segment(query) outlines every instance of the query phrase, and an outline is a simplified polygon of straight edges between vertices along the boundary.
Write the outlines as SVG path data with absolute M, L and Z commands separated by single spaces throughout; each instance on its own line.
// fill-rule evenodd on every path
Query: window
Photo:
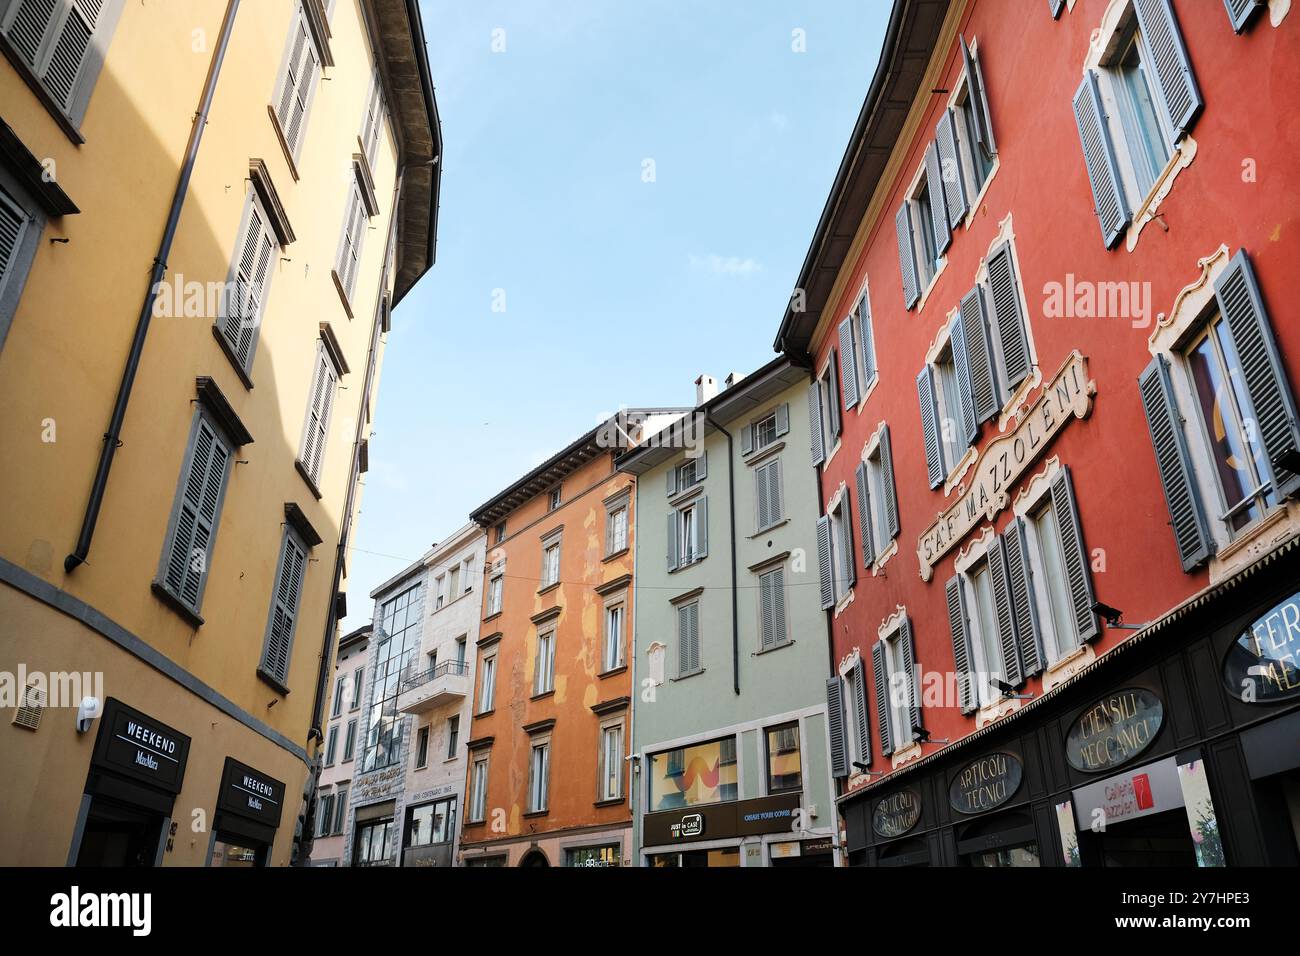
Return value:
M 435 611 L 441 609 L 447 602 L 447 579 L 445 574 L 436 576 L 435 581 Z
M 560 542 L 556 540 L 552 543 L 543 543 L 542 578 L 541 585 L 543 589 L 559 583 L 560 569 Z
M 461 594 L 467 594 L 473 591 L 473 587 L 474 575 L 473 570 L 474 566 L 472 557 L 463 560 L 461 564 Z
M 241 222 L 235 253 L 228 273 L 221 313 L 217 320 L 218 340 L 247 386 L 251 374 L 254 352 L 274 270 L 273 266 L 279 245 L 267 215 L 255 191 L 250 189 Z
M 885 424 L 881 429 L 879 439 L 873 448 L 869 445 L 863 461 L 858 466 L 855 473 L 858 496 L 859 531 L 865 567 L 870 568 L 885 554 L 899 533 L 899 524 L 896 489 L 892 463 L 892 448 L 889 427 Z
M 481 671 L 478 713 L 483 714 L 492 711 L 494 706 L 495 671 L 496 657 L 492 655 L 483 659 Z
M 600 731 L 600 748 L 598 764 L 599 783 L 598 792 L 598 799 L 602 801 L 622 799 L 623 793 L 623 770 L 624 764 L 623 723 L 621 717 L 618 721 L 602 725 Z
M 549 738 L 533 740 L 529 768 L 529 787 L 528 812 L 533 813 L 546 812 L 548 805 L 549 783 Z
M 396 835 L 392 817 L 357 824 L 355 837 L 356 847 L 353 857 L 353 865 L 361 867 L 390 865 L 389 848 L 392 837 Z
M 199 612 L 216 535 L 221 507 L 233 460 L 232 446 L 202 408 L 196 412 L 178 483 L 177 495 L 163 549 L 158 583 L 169 596 L 195 615 Z
M 939 240 L 934 227 L 936 212 L 931 197 L 931 190 L 927 179 L 923 178 L 912 198 L 915 251 L 919 268 L 920 288 L 924 290 L 937 273 L 939 264 Z
M 375 163 L 378 144 L 383 131 L 386 112 L 384 101 L 382 81 L 378 70 L 373 68 L 370 88 L 367 98 L 361 130 L 359 137 L 369 166 L 373 169 Z
M 759 575 L 759 598 L 760 650 L 769 650 L 784 645 L 788 640 L 785 601 L 784 567 L 775 567 Z
M 849 594 L 856 579 L 856 561 L 853 552 L 849 494 L 842 484 L 838 493 L 826 515 L 818 519 L 816 529 L 822 605 L 823 609 L 834 607 Z
M 413 807 L 407 811 L 407 828 L 406 847 L 421 847 L 450 842 L 453 838 L 455 831 L 456 804 L 455 797 Z
M 624 646 L 624 628 L 625 606 L 621 602 L 606 606 L 604 613 L 604 635 L 602 661 L 602 669 L 607 672 L 624 666 L 625 661 Z
M 761 532 L 778 524 L 784 517 L 780 463 L 780 458 L 774 458 L 754 468 L 756 513 L 756 532 Z
M 343 759 L 344 763 L 350 762 L 354 759 L 357 728 L 357 720 L 353 719 L 348 721 L 345 737 Z
M 338 737 L 338 725 L 330 726 L 328 733 L 325 761 L 325 766 L 333 766 L 335 762 L 337 749 Z
M 656 811 L 683 808 L 737 800 L 738 782 L 736 755 L 736 738 L 733 736 L 648 755 L 649 811 Z
M 668 513 L 668 571 L 674 571 L 707 557 L 708 526 L 707 521 L 707 496 L 700 496 L 689 503 Z
M 872 647 L 872 665 L 875 687 L 877 726 L 882 755 L 886 756 L 911 744 L 923 726 L 919 689 L 915 669 L 915 657 L 910 620 L 903 616 L 897 626 Z M 868 736 L 863 725 L 858 736 L 865 742 Z M 865 704 L 857 710 L 865 725 Z
M 1120 43 L 1120 53 L 1116 56 L 1112 70 L 1115 81 L 1115 92 L 1125 139 L 1130 146 L 1129 156 L 1137 184 L 1137 195 L 1142 198 L 1149 192 L 1171 155 L 1171 148 L 1159 118 L 1148 76 L 1152 64 L 1144 62 L 1146 55 L 1135 21 Z
M 548 497 L 548 511 L 553 511 L 559 507 L 561 503 L 561 486 L 558 485 L 550 490 Z
M 987 706 L 997 701 L 1002 695 L 993 682 L 1006 680 L 999 660 L 1002 655 L 996 618 L 992 572 L 987 559 L 978 563 L 965 577 L 972 614 L 969 622 L 972 626 L 971 646 L 973 653 L 974 688 L 979 706 Z
M 298 462 L 301 470 L 309 480 L 313 491 L 319 496 L 323 459 L 329 430 L 331 413 L 337 390 L 340 372 L 322 338 L 318 345 L 311 388 L 309 395 L 310 403 L 306 417 Z
M 627 504 L 623 504 L 607 512 L 606 521 L 606 556 L 617 554 L 628 548 L 627 524 L 628 512 Z
M 346 817 L 348 792 L 348 787 L 345 785 L 339 787 L 335 800 L 334 817 L 332 825 L 332 834 L 343 834 Z
M 307 550 L 296 533 L 286 525 L 282 539 L 277 574 L 273 589 L 259 673 L 268 678 L 279 687 L 287 686 L 290 659 L 299 610 L 304 577 L 307 564 Z
M 362 702 L 364 667 L 359 667 L 354 671 L 352 689 L 353 696 L 352 698 L 351 709 L 354 710 L 360 709 Z
M 452 566 L 447 573 L 447 601 L 455 600 L 460 594 L 460 566 Z
M 359 262 L 368 219 L 360 185 L 353 180 L 349 186 L 349 191 L 345 209 L 342 233 L 336 258 L 334 277 L 338 289 L 342 294 L 350 315 Z
M 497 571 L 489 580 L 487 609 L 489 617 L 501 613 L 502 609 L 503 589 L 503 574 Z
M 554 689 L 554 666 L 555 644 L 556 635 L 554 630 L 539 633 L 537 640 L 537 652 L 534 664 L 534 671 L 533 692 L 534 696 L 549 692 Z
M 808 398 L 810 425 L 812 464 L 820 465 L 832 454 L 841 431 L 841 423 L 836 349 L 832 348 L 828 361 L 821 373 L 809 387 Z
M 968 93 L 959 104 L 960 124 L 956 128 L 959 143 L 961 144 L 963 157 L 967 165 L 966 172 L 970 177 L 971 187 L 969 193 L 972 197 L 977 196 L 991 172 L 993 164 L 993 156 L 986 143 L 982 142 L 978 124 L 978 107 L 974 99 Z
M 402 672 L 418 653 L 421 633 L 419 584 L 381 604 L 375 638 L 377 645 L 373 680 L 374 686 L 368 722 L 368 731 L 360 772 L 366 773 L 396 764 L 400 758 L 403 715 L 397 711 L 396 703 Z
M 962 391 L 959 382 L 953 346 L 949 344 L 934 365 L 935 401 L 939 415 L 938 422 L 943 464 L 945 474 L 951 474 L 970 445 L 969 437 L 963 425 Z
M 1062 552 L 1060 531 L 1054 511 L 1049 501 L 1030 516 L 1033 546 L 1031 566 L 1040 569 L 1034 581 L 1040 588 L 1039 605 L 1043 610 L 1043 628 L 1049 664 L 1054 664 L 1073 650 L 1079 644 L 1072 616 L 1073 612 Z
M 416 769 L 427 767 L 429 738 L 429 726 L 419 727 L 417 738 L 417 742 L 415 762 Z
M 466 661 L 467 643 L 467 637 L 463 636 L 456 639 L 456 662 L 458 669 L 458 673 L 464 674 L 464 666 Z
M 459 741 L 459 715 L 454 715 L 448 718 L 448 745 L 446 759 L 451 760 L 457 756 L 457 749 Z
M 321 71 L 319 57 L 304 10 L 298 5 L 293 19 L 275 94 L 275 116 L 280 137 L 291 162 L 297 161 L 304 136 L 308 116 Z
M 699 601 L 691 601 L 677 607 L 678 655 L 678 677 L 688 676 L 702 670 L 700 657 L 699 616 Z
M 872 326 L 867 291 L 865 287 L 850 315 L 839 324 L 839 338 L 844 410 L 848 410 L 857 406 L 866 396 L 867 391 L 877 376 Z
M 619 867 L 621 862 L 621 849 L 618 843 L 600 846 L 588 847 L 572 847 L 564 849 L 564 867 Z
M 499 522 L 494 529 L 494 544 L 500 544 L 505 540 L 506 532 L 506 522 Z
M 471 775 L 468 813 L 470 822 L 483 822 L 486 817 L 486 812 L 488 769 L 489 754 L 485 753 L 474 759 Z
M 329 834 L 333 817 L 334 795 L 330 792 L 319 797 L 317 803 L 316 836 L 321 837 Z
M 767 770 L 767 793 L 772 794 L 783 792 L 797 791 L 801 789 L 801 762 L 798 723 L 791 723 L 766 730 Z
M 867 699 L 869 693 L 864 665 L 860 656 L 842 677 L 832 677 L 828 682 L 828 720 L 832 750 L 832 772 L 835 777 L 846 777 L 855 770 L 869 766 L 871 761 L 870 734 Z
M 777 443 L 789 430 L 789 403 L 782 403 L 769 413 L 745 426 L 741 432 L 741 449 L 743 457 L 755 454 Z
M 45 221 L 45 213 L 37 204 L 28 200 L 27 194 L 14 183 L 6 170 L 0 170 L 0 213 L 0 350 L 3 345 L 37 249 Z
M 760 450 L 765 447 L 772 444 L 777 440 L 778 430 L 775 412 L 753 424 L 753 450 Z
M 340 676 L 336 678 L 334 696 L 331 716 L 336 717 L 340 715 L 342 709 L 342 705 L 346 683 L 346 676 Z

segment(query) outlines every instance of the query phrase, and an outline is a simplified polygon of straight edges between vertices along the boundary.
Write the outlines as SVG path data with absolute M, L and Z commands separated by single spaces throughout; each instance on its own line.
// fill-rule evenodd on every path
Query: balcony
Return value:
M 440 664 L 423 672 L 404 675 L 400 685 L 397 700 L 397 710 L 406 714 L 417 714 L 426 712 L 445 704 L 458 702 L 464 698 L 469 691 L 468 664 L 454 661 Z

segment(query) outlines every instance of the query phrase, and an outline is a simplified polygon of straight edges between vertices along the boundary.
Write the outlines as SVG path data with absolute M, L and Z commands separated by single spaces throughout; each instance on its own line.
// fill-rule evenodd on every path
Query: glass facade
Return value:
M 382 605 L 377 637 L 378 642 L 373 683 L 374 690 L 365 749 L 360 772 L 365 773 L 398 763 L 400 755 L 402 720 L 396 709 L 397 697 L 403 669 L 418 652 L 421 633 L 417 585 Z

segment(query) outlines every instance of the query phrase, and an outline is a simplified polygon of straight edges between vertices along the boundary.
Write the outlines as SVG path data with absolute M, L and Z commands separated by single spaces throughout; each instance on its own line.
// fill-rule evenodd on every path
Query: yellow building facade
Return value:
M 285 865 L 308 848 L 294 845 L 317 770 L 324 687 L 332 665 L 346 576 L 346 543 L 356 511 L 389 312 L 433 263 L 442 140 L 416 0 L 176 0 L 154 5 L 114 0 L 0 0 L 0 496 L 0 763 L 7 825 L 0 827 L 0 864 Z

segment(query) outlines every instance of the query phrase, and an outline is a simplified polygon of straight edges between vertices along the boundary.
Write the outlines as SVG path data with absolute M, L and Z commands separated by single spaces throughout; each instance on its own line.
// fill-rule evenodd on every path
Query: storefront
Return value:
M 1300 860 L 1300 598 L 1295 550 L 1249 577 L 1229 581 L 1122 645 L 1044 697 L 1030 702 L 1012 717 L 839 799 L 850 865 L 1037 866 L 1154 866 L 1296 865 Z
M 789 861 L 786 865 L 816 865 L 821 854 L 813 852 L 804 857 L 795 826 L 800 806 L 800 793 L 794 792 L 740 801 L 730 801 L 646 814 L 642 820 L 642 846 L 646 864 L 652 867 L 726 867 L 764 865 L 774 858 Z
M 70 859 L 78 866 L 130 867 L 160 865 L 171 830 L 175 797 L 182 787 L 191 739 L 157 720 L 112 698 L 107 699 L 102 713 L 75 829 Z
M 453 795 L 442 799 L 428 801 L 406 807 L 402 867 L 447 867 L 452 865 L 452 850 L 456 829 L 457 797 Z
M 394 861 L 389 849 L 396 846 L 398 835 L 395 820 L 396 801 L 391 800 L 356 808 L 355 812 L 351 865 L 360 867 L 383 866 L 394 866 Z
M 271 847 L 281 820 L 285 794 L 285 784 L 232 758 L 227 756 L 221 779 L 208 858 L 208 866 L 235 867 L 258 867 L 267 865 Z

